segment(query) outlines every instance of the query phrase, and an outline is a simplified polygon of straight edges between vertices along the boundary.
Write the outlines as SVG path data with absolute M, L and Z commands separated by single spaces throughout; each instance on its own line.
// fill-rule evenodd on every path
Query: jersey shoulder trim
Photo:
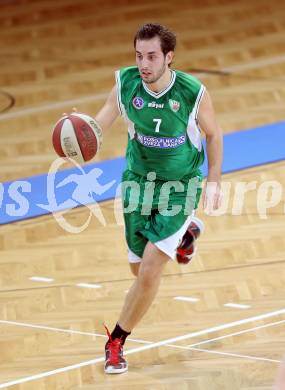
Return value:
M 137 86 L 140 81 L 141 83 L 141 78 L 137 66 L 131 66 L 123 68 L 115 71 L 115 76 L 117 88 L 117 98 L 119 110 L 122 116 L 124 114 L 124 104 L 126 104 L 126 101 L 131 93 Z
M 120 71 L 118 70 L 116 71 L 115 72 L 116 87 L 117 93 L 117 103 L 119 111 L 121 116 L 123 115 L 123 110 L 121 98 L 121 88 Z
M 202 83 L 200 80 L 192 75 L 185 72 L 180 71 L 176 71 L 177 75 L 177 81 L 183 88 L 184 89 L 188 90 L 189 94 L 195 99 L 198 94 L 201 87 Z
M 189 102 L 192 106 L 191 114 L 196 120 L 197 118 L 200 104 L 204 93 L 206 89 L 205 87 L 199 79 L 188 73 L 180 71 L 176 71 L 177 73 L 177 81 L 180 86 L 183 87 L 183 90 Z
M 196 121 L 198 119 L 198 115 L 200 104 L 202 100 L 204 94 L 206 90 L 205 86 L 202 83 L 196 99 L 194 107 L 192 111 L 192 112 L 194 116 Z

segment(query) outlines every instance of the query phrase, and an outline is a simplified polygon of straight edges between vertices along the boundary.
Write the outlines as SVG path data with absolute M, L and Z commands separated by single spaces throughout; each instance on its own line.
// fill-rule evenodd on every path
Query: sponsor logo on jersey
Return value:
M 160 109 L 164 108 L 164 103 L 159 103 L 161 104 L 154 102 L 150 102 L 149 104 L 148 102 L 148 107 L 151 108 L 155 108 L 157 109 L 162 108 Z
M 169 105 L 172 111 L 177 112 L 178 112 L 178 111 L 180 108 L 180 103 L 177 101 L 170 99 L 169 100 Z
M 182 135 L 177 137 L 162 137 L 146 136 L 142 134 L 136 133 L 136 137 L 139 142 L 143 145 L 147 147 L 166 148 L 174 148 L 178 147 L 186 142 L 186 135 Z
M 137 109 L 142 109 L 144 105 L 144 100 L 140 97 L 136 97 L 138 96 L 134 97 L 132 102 L 134 107 Z

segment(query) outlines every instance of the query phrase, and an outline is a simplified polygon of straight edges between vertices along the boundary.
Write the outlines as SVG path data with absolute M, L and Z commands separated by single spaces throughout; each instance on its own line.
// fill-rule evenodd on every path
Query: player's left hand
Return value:
M 222 196 L 221 187 L 221 183 L 216 181 L 209 181 L 207 180 L 203 193 L 202 199 L 203 203 L 203 207 L 205 212 L 210 215 L 221 206 Z
M 72 113 L 77 113 L 77 111 L 78 111 L 76 107 L 73 107 L 72 109 Z M 63 116 L 67 116 L 69 115 L 65 112 L 61 115 Z

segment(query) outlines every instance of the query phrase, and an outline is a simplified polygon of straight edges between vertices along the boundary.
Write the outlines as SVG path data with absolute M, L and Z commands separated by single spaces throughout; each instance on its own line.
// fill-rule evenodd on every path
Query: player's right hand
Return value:
M 209 182 L 207 179 L 206 183 L 205 188 L 204 188 L 202 197 L 203 207 L 206 214 L 211 215 L 221 206 L 222 198 L 221 186 L 220 182 Z

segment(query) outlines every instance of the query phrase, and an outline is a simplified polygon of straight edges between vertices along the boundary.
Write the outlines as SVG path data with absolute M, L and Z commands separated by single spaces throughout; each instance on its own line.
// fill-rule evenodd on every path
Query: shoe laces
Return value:
M 106 329 L 109 340 L 107 345 L 108 350 L 110 353 L 109 360 L 112 365 L 116 365 L 120 363 L 119 356 L 121 355 L 119 355 L 122 345 L 122 340 L 119 338 L 117 338 L 113 340 L 112 339 L 111 335 L 108 329 L 104 324 L 105 329 Z

